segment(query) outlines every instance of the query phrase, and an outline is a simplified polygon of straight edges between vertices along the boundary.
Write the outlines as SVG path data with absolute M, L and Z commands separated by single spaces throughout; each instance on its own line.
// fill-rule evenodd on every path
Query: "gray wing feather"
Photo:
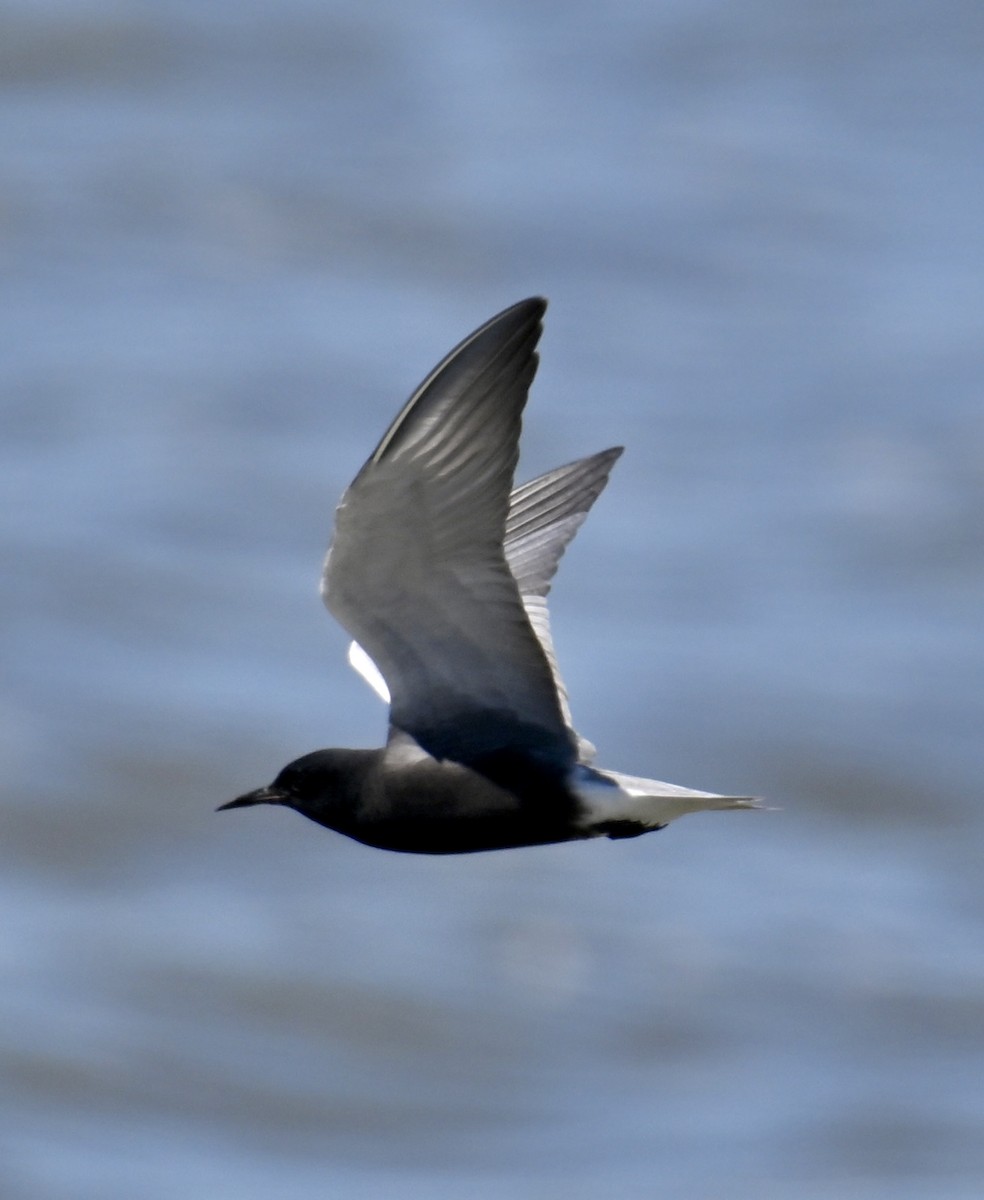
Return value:
M 512 491 L 506 525 L 505 552 L 510 570 L 517 582 L 528 618 L 550 666 L 565 722 L 574 731 L 566 689 L 560 674 L 553 646 L 546 598 L 561 557 L 607 482 L 610 470 L 622 452 L 622 447 L 614 447 L 549 472 Z M 576 734 L 579 761 L 586 763 L 593 759 L 596 750 L 591 743 Z
M 528 618 L 516 581 L 507 566 L 503 544 L 523 409 L 536 367 L 544 300 L 530 299 L 503 311 L 455 348 L 415 391 L 341 500 L 321 589 L 327 607 L 378 666 L 391 692 L 391 721 L 436 757 L 472 763 L 502 752 L 526 752 L 560 768 L 570 765 L 577 756 L 573 737 L 564 719 L 550 664 Z

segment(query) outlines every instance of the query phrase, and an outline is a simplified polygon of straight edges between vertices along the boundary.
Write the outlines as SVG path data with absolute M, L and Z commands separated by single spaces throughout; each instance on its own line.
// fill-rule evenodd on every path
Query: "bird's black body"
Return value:
M 575 732 L 553 650 L 546 600 L 560 558 L 601 491 L 622 448 L 607 449 L 513 488 L 522 413 L 535 371 L 545 301 L 535 297 L 510 307 L 460 343 L 416 389 L 342 498 L 321 589 L 328 608 L 355 639 L 353 663 L 391 706 L 388 745 L 376 750 L 321 749 L 287 765 L 274 782 L 221 807 L 280 804 L 367 845 L 395 851 L 448 854 L 546 844 L 600 836 L 623 838 L 658 828 L 686 811 L 753 806 L 747 798 L 725 797 L 592 768 L 594 748 Z
M 387 763 L 387 749 L 373 750 L 319 750 L 286 766 L 270 788 L 261 789 L 223 807 L 270 803 L 287 806 L 316 822 L 367 845 L 389 850 L 430 854 L 461 853 L 554 843 L 593 836 L 583 824 L 583 804 L 555 773 L 538 770 L 532 762 L 526 770 L 520 762 L 492 764 L 499 782 L 460 764 L 416 754 L 412 762 Z

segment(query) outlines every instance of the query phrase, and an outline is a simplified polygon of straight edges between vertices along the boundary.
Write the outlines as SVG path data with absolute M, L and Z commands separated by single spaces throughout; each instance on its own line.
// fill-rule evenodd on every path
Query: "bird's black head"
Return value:
M 283 768 L 272 784 L 252 791 L 219 806 L 218 811 L 264 804 L 282 805 L 293 808 L 314 820 L 333 828 L 338 828 L 339 820 L 352 811 L 366 771 L 380 752 L 352 750 L 318 750 L 293 761 Z

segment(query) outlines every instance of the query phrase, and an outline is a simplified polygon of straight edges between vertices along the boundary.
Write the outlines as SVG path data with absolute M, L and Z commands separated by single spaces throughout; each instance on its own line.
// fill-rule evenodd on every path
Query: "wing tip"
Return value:
M 494 322 L 504 317 L 509 313 L 514 311 L 519 312 L 525 310 L 531 315 L 535 312 L 541 318 L 546 311 L 549 302 L 546 297 L 539 295 L 531 295 L 509 306 L 491 319 L 489 323 Z
M 520 370 L 524 395 L 532 382 L 539 361 L 536 348 L 543 330 L 542 321 L 548 302 L 543 296 L 532 296 L 513 304 L 487 320 L 463 339 L 434 367 L 417 387 L 389 427 L 369 459 L 369 463 L 378 464 L 399 445 L 411 414 L 432 390 L 448 380 L 454 370 L 473 370 L 474 364 L 491 363 L 509 346 L 525 348 L 525 370 Z

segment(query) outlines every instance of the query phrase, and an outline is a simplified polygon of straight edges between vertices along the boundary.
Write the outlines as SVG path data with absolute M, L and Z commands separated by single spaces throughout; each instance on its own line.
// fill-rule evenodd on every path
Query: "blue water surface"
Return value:
M 0 7 L 0 269 L 3 279 L 0 415 L 0 791 L 0 1194 L 11 1200 L 267 1200 L 730 1198 L 801 1200 L 969 1200 L 984 1194 L 984 893 L 982 887 L 984 464 L 984 11 L 975 3 L 552 3 L 162 2 L 15 0 Z M 373 852 L 275 809 L 213 816 L 214 805 L 269 780 L 286 760 L 322 745 L 374 745 L 384 736 L 385 712 L 344 664 L 345 637 L 319 606 L 316 581 L 337 498 L 412 387 L 455 341 L 504 305 L 536 292 L 552 299 L 524 440 L 523 477 L 614 443 L 628 450 L 564 564 L 552 597 L 556 642 L 578 722 L 606 765 L 718 791 L 763 793 L 777 812 L 699 815 L 653 837 L 437 860 Z

